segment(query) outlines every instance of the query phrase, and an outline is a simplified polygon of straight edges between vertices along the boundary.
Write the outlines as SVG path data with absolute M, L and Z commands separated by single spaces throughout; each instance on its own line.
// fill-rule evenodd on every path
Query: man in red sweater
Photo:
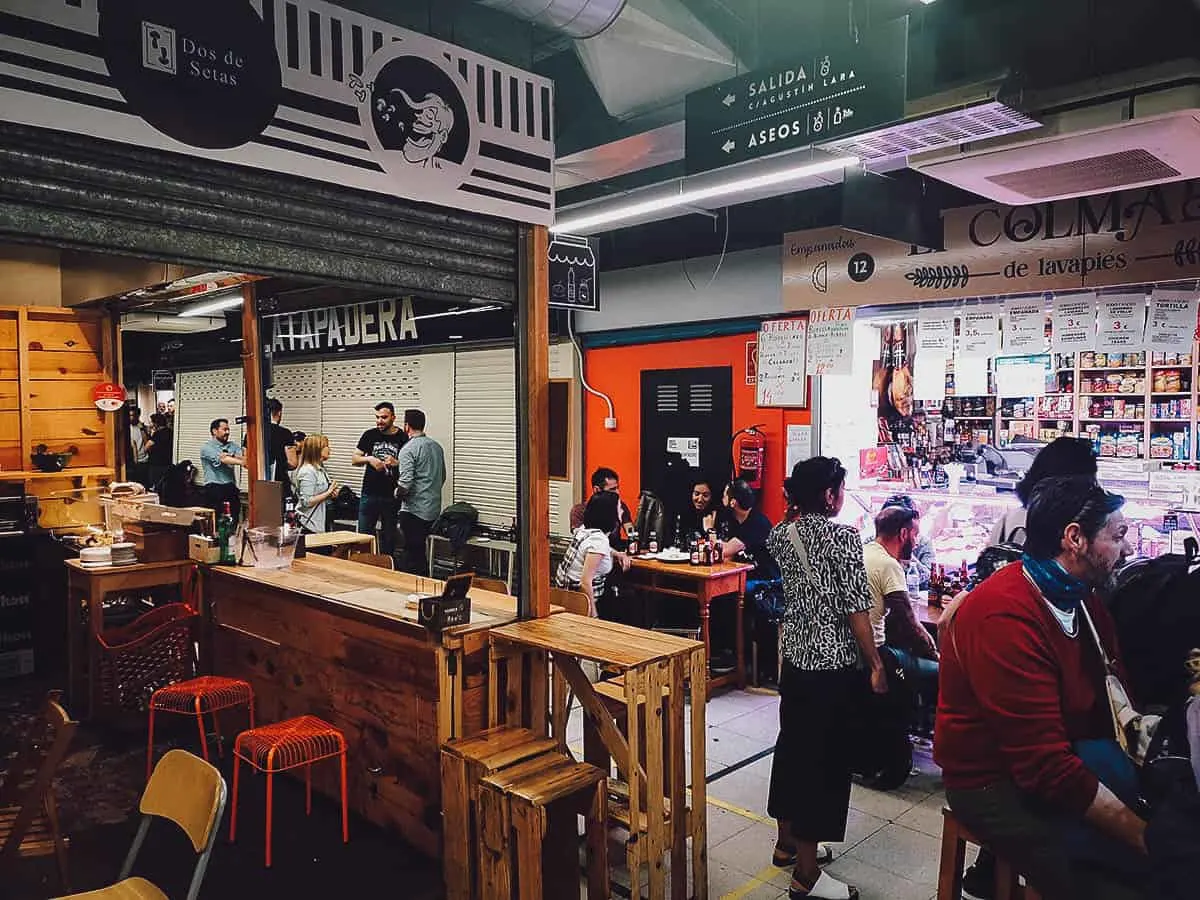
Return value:
M 1029 504 L 1025 558 L 1000 570 L 967 596 L 941 641 L 941 687 L 936 725 L 935 758 L 942 767 L 950 806 L 967 828 L 1015 865 L 1048 900 L 1105 900 L 1140 896 L 1091 862 L 1100 858 L 1125 875 L 1145 866 L 1144 821 L 1128 804 L 1138 802 L 1126 792 L 1123 801 L 1079 757 L 1115 734 L 1104 685 L 1105 671 L 1088 619 L 1089 613 L 1110 658 L 1118 659 L 1113 624 L 1095 590 L 1110 586 L 1114 571 L 1128 551 L 1122 498 L 1104 491 L 1089 477 L 1049 479 L 1039 486 Z

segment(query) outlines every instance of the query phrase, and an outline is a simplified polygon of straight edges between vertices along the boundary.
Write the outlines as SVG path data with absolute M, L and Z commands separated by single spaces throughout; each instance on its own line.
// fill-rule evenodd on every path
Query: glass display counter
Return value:
M 1008 510 L 1020 506 L 1016 495 L 1009 492 L 998 493 L 993 488 L 964 484 L 958 493 L 934 490 L 914 491 L 905 483 L 879 482 L 873 485 L 847 488 L 845 502 L 837 521 L 855 527 L 867 541 L 874 537 L 874 517 L 888 498 L 897 494 L 906 494 L 912 498 L 921 515 L 921 533 L 932 540 L 938 565 L 957 569 L 964 562 L 973 567 L 980 553 L 989 544 L 992 530 Z M 1171 530 L 1190 529 L 1191 516 L 1176 513 L 1179 504 L 1173 500 L 1135 496 L 1115 484 L 1110 488 L 1126 495 L 1125 516 L 1130 522 L 1129 541 L 1136 556 L 1153 558 L 1168 552 L 1171 546 Z

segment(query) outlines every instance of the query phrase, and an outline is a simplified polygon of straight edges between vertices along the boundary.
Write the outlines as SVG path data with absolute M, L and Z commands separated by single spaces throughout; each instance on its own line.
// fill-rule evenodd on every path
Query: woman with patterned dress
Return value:
M 782 630 L 783 672 L 780 687 L 780 730 L 774 755 L 768 809 L 780 829 L 773 862 L 780 867 L 793 866 L 790 899 L 853 900 L 859 891 L 818 869 L 819 843 L 844 841 L 852 777 L 845 742 L 869 692 L 887 693 L 886 673 L 875 646 L 869 618 L 871 603 L 860 536 L 854 529 L 832 522 L 843 506 L 846 471 L 837 459 L 818 457 L 798 463 L 784 484 L 789 506 L 787 519 L 771 532 L 767 547 L 780 565 L 786 601 Z

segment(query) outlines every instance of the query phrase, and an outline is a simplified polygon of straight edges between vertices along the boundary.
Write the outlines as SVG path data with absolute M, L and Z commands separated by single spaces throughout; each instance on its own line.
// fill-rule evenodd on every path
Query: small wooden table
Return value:
M 94 712 L 95 680 L 99 662 L 96 636 L 104 631 L 103 599 L 110 593 L 176 585 L 180 586 L 181 600 L 188 600 L 184 586 L 188 575 L 197 565 L 189 559 L 90 569 L 83 566 L 78 559 L 65 560 L 68 572 L 67 611 L 68 672 L 69 701 L 72 709 L 78 709 L 86 687 L 89 718 Z M 84 679 L 83 660 L 86 660 L 86 683 Z
M 376 553 L 376 537 L 372 534 L 359 533 L 355 531 L 331 531 L 308 534 L 304 536 L 306 550 L 313 550 L 330 548 L 334 557 L 347 559 L 352 551 L 359 551 L 373 554 Z
M 631 837 L 626 846 L 632 884 L 640 883 L 639 865 L 648 863 L 650 900 L 666 900 L 665 853 L 670 855 L 672 900 L 687 900 L 688 839 L 692 840 L 691 867 L 695 900 L 708 900 L 706 830 L 705 720 L 707 665 L 702 643 L 565 612 L 548 618 L 523 621 L 491 629 L 492 655 L 524 652 L 551 657 L 556 675 L 561 674 L 579 699 L 585 716 L 594 727 L 628 786 L 628 819 Z M 623 734 L 579 664 L 585 659 L 616 670 L 623 676 L 627 735 Z M 691 797 L 688 803 L 684 703 L 685 684 L 691 684 Z M 552 720 L 562 723 L 566 714 L 564 692 L 554 690 Z M 529 696 L 545 699 L 545 681 L 529 685 Z M 638 714 L 639 703 L 646 705 L 644 749 Z M 666 715 L 654 715 L 653 708 L 666 693 Z M 533 678 L 546 679 L 545 667 L 533 666 Z M 531 716 L 544 726 L 545 715 L 534 708 Z
M 634 559 L 629 571 L 624 575 L 624 584 L 643 591 L 695 600 L 699 609 L 702 641 L 707 659 L 712 657 L 709 625 L 710 605 L 713 600 L 725 596 L 736 595 L 736 649 L 737 667 L 735 672 L 716 677 L 709 674 L 709 687 L 714 688 L 735 683 L 741 690 L 746 687 L 744 632 L 743 616 L 745 592 L 748 574 L 754 570 L 754 565 L 749 563 L 723 563 L 712 566 L 693 566 L 689 564 L 673 564 L 651 559 Z

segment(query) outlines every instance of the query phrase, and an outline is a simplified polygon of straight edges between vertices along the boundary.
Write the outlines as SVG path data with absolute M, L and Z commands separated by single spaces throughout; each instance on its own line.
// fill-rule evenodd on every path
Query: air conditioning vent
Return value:
M 987 179 L 997 185 L 1036 201 L 1050 193 L 1066 191 L 1079 195 L 1103 193 L 1119 189 L 1132 182 L 1160 182 L 1180 178 L 1181 172 L 1146 150 L 1139 148 L 1058 164 L 993 176 Z
M 1010 205 L 1052 201 L 1120 190 L 1130 190 L 1171 181 L 1200 178 L 1200 109 L 1187 108 L 1169 114 L 1130 121 L 982 151 L 913 162 L 913 167 L 922 173 L 994 201 Z

